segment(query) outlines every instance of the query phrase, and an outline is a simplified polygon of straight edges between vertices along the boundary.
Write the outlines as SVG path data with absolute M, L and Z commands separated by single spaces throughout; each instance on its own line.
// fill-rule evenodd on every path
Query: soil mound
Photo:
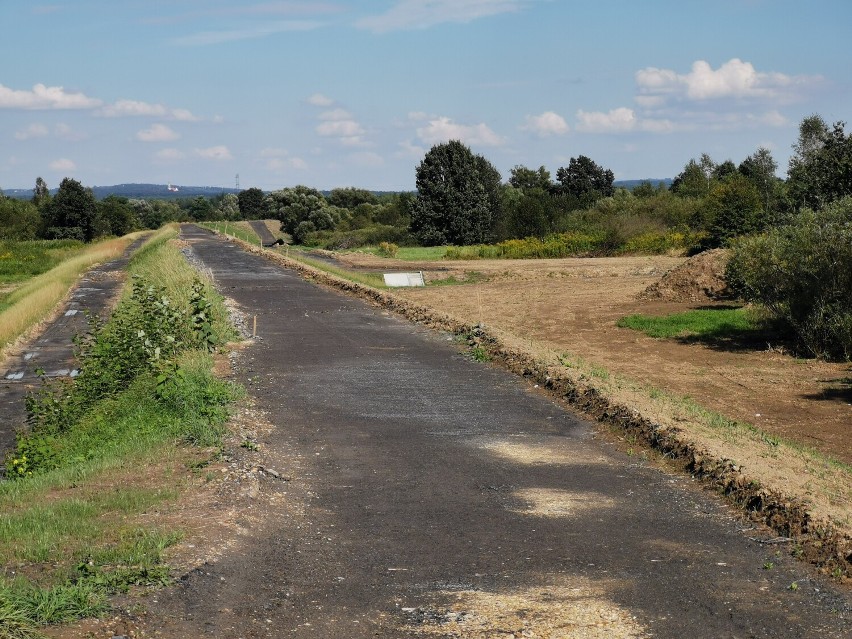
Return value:
M 726 249 L 713 249 L 697 254 L 679 266 L 665 273 L 661 279 L 648 287 L 638 295 L 638 299 L 660 300 L 678 302 L 699 301 L 725 299 L 730 295 L 724 276 L 729 253 Z

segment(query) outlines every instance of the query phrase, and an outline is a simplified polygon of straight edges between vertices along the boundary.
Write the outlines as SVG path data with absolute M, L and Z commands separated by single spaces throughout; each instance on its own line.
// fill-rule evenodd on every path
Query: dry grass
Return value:
M 0 357 L 5 348 L 49 315 L 77 281 L 81 274 L 96 264 L 118 257 L 132 240 L 134 236 L 126 236 L 92 245 L 82 253 L 63 262 L 49 271 L 32 279 L 21 286 L 10 295 L 8 302 L 10 306 L 0 314 Z

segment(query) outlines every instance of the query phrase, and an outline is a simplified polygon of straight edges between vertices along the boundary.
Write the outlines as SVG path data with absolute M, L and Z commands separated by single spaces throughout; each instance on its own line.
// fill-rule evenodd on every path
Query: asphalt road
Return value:
M 220 559 L 195 571 L 151 603 L 146 636 L 197 637 L 629 637 L 848 637 L 852 633 L 850 597 L 788 556 L 789 546 L 758 543 L 772 534 L 751 527 L 687 477 L 667 473 L 609 443 L 595 428 L 513 376 L 460 354 L 448 337 L 411 325 L 359 300 L 307 283 L 294 274 L 192 226 L 182 232 L 223 292 L 256 318 L 260 340 L 237 355 L 237 375 L 276 427 L 262 444 L 293 478 L 265 489 L 279 492 L 265 521 L 224 550 Z

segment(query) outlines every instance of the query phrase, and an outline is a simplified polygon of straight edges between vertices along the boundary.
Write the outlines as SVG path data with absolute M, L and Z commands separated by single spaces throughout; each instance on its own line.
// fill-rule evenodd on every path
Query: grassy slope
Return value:
M 156 584 L 168 581 L 168 568 L 162 564 L 161 552 L 180 537 L 180 531 L 157 528 L 149 515 L 144 526 L 136 520 L 139 514 L 163 508 L 194 480 L 190 468 L 211 454 L 211 450 L 176 444 L 189 440 L 215 444 L 226 414 L 222 407 L 238 391 L 212 378 L 212 357 L 204 352 L 190 351 L 181 358 L 182 377 L 179 394 L 170 401 L 157 400 L 154 375 L 143 375 L 122 392 L 97 404 L 74 429 L 56 441 L 59 458 L 59 468 L 21 480 L 0 482 L 0 565 L 7 567 L 0 572 L 0 636 L 35 637 L 35 626 L 97 614 L 107 608 L 107 596 L 135 584 Z M 188 288 L 195 275 L 178 251 L 168 240 L 176 234 L 172 229 L 159 233 L 131 262 L 130 271 L 164 287 L 174 300 L 188 298 Z M 209 298 L 214 301 L 214 330 L 220 340 L 231 335 L 220 299 L 208 291 Z

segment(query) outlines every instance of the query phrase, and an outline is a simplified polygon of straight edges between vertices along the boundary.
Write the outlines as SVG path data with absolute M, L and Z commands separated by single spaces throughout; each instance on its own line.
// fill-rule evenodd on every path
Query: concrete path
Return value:
M 771 535 L 737 518 L 723 503 L 684 477 L 668 474 L 596 437 L 596 429 L 509 374 L 463 357 L 446 337 L 406 323 L 356 299 L 306 283 L 296 275 L 192 226 L 182 232 L 223 292 L 257 317 L 260 340 L 237 355 L 237 374 L 277 428 L 261 443 L 293 479 L 274 484 L 271 510 L 241 538 L 233 539 L 217 561 L 195 571 L 150 604 L 148 636 L 179 637 L 672 637 L 850 637 L 850 597 L 790 558 L 788 546 L 762 543 Z

